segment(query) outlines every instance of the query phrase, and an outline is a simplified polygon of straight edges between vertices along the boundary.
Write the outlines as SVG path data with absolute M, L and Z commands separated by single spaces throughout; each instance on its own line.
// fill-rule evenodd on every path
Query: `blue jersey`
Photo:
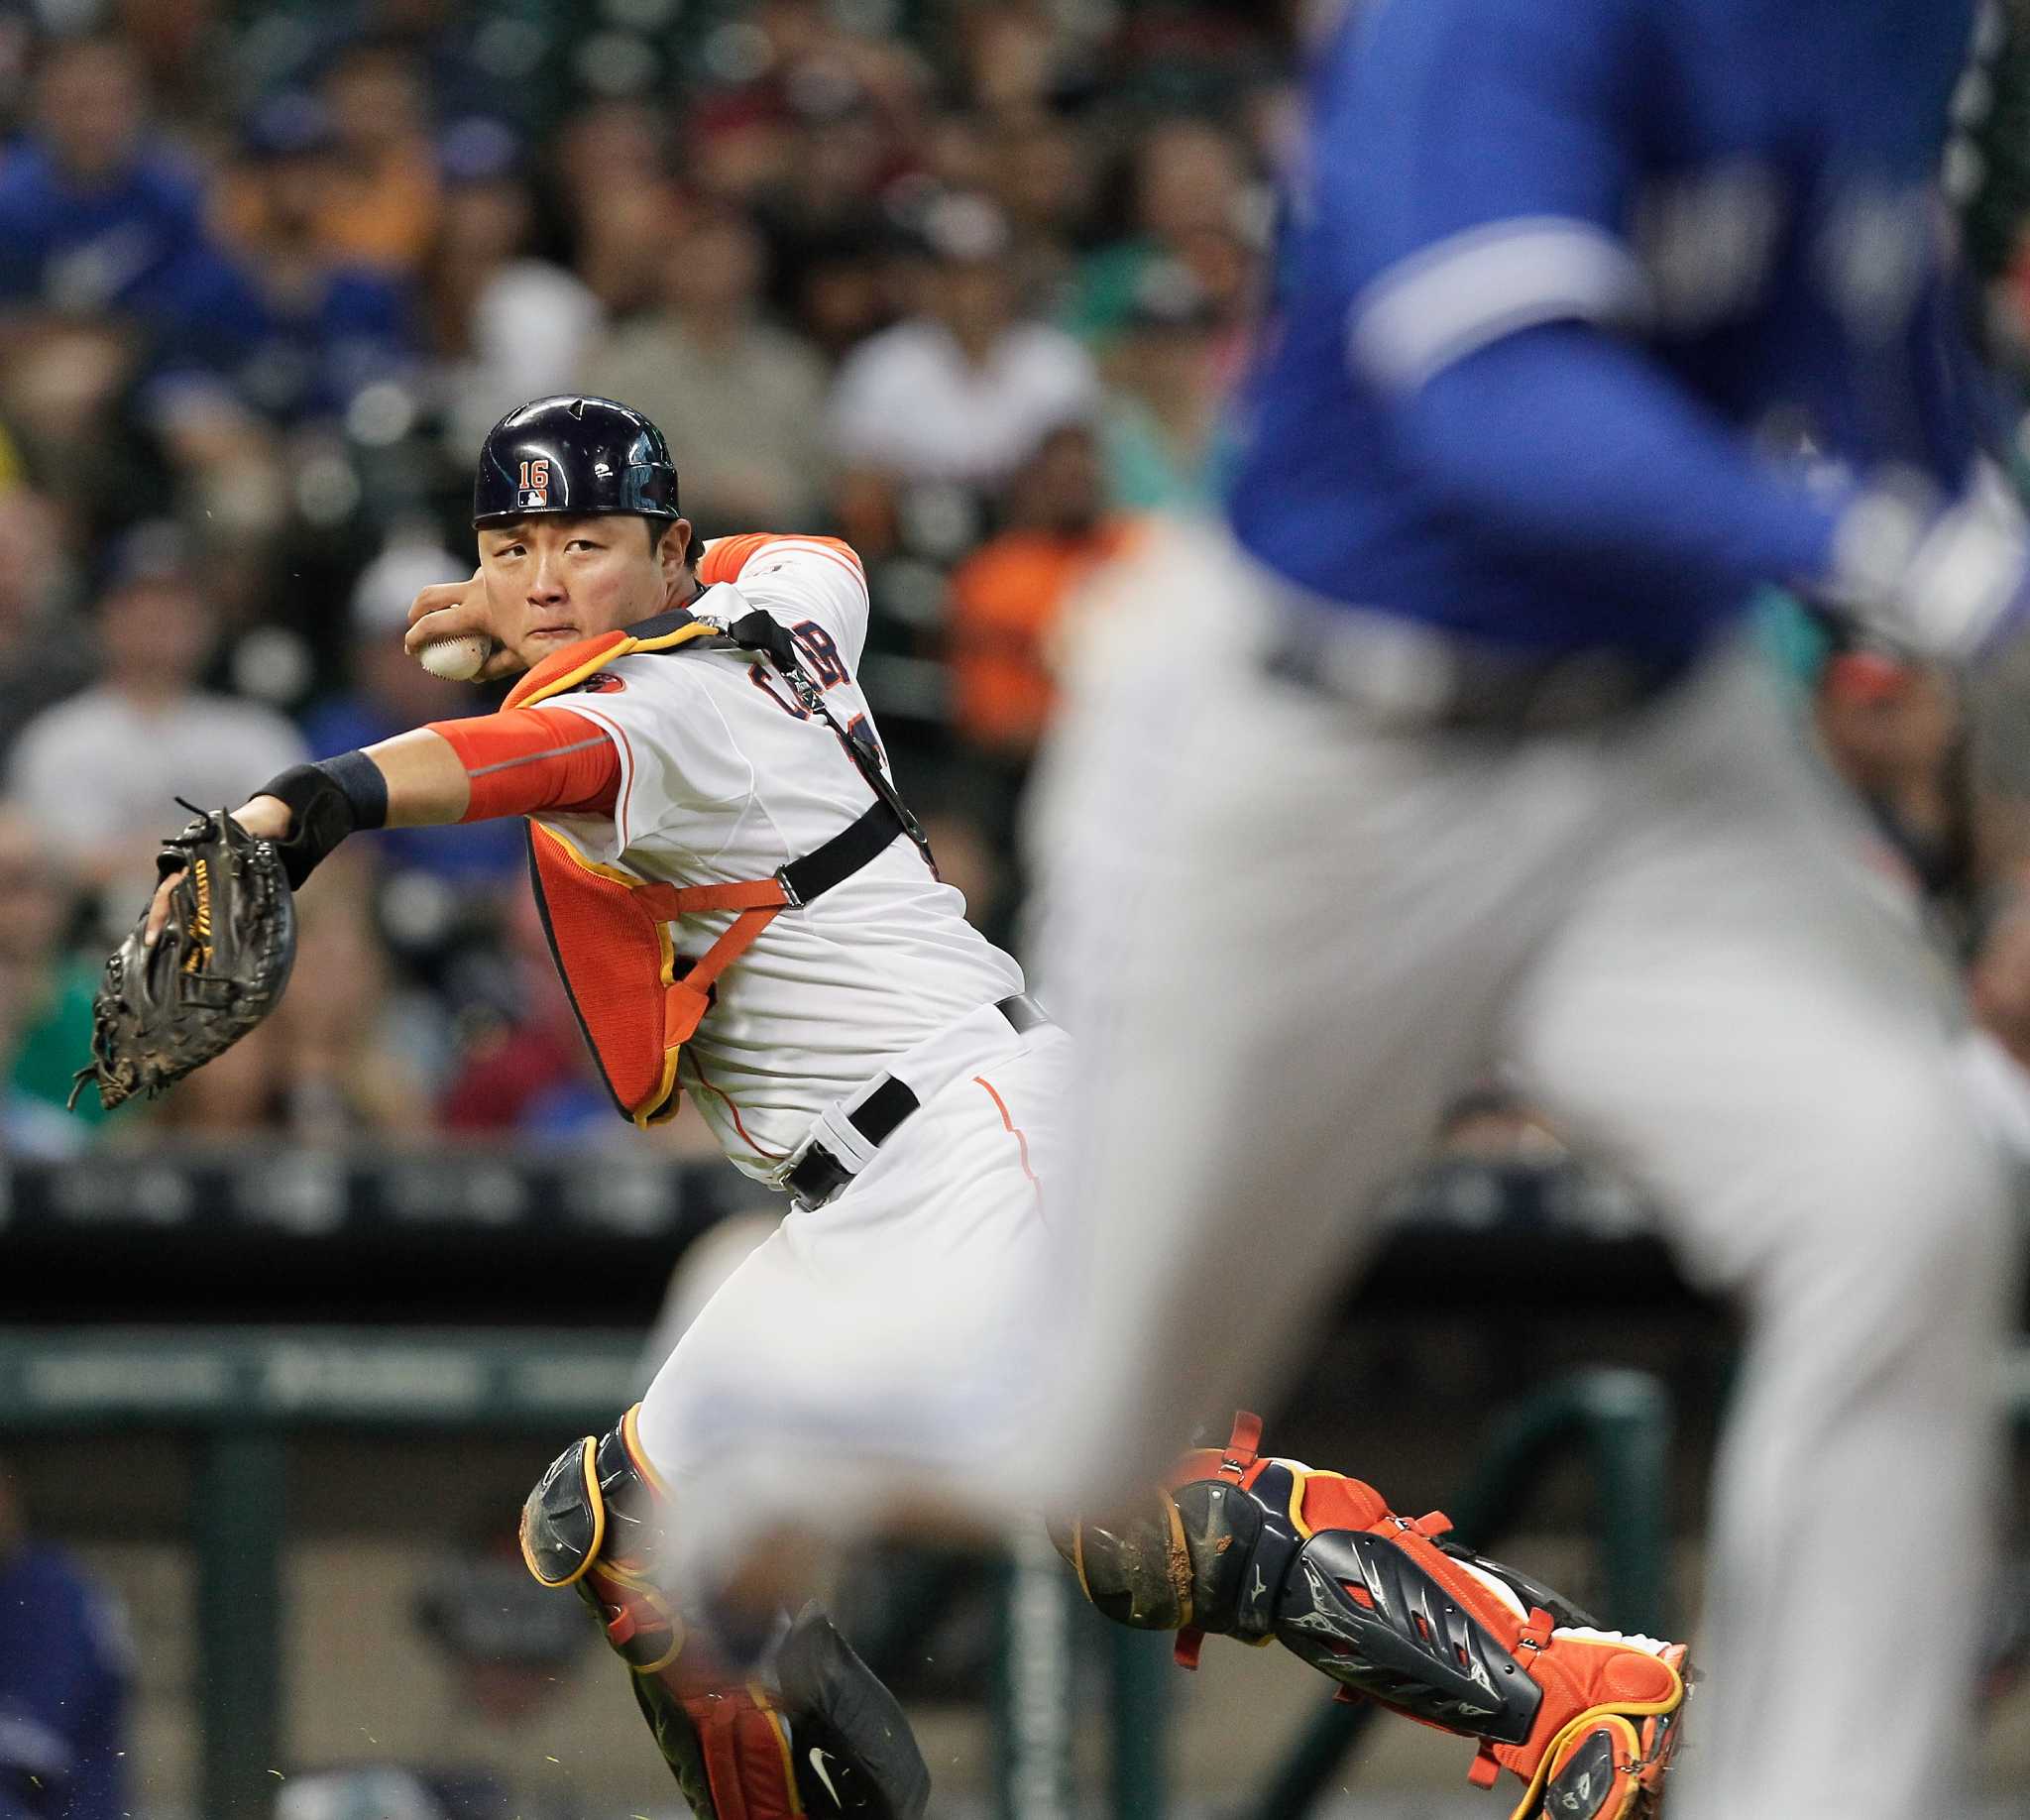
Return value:
M 1263 562 L 1319 595 L 1506 643 L 1547 648 L 1610 642 L 1654 651 L 1688 650 L 1741 608 L 1753 581 L 1798 579 L 1828 559 L 1833 512 L 1796 458 L 1856 475 L 1895 463 L 1957 493 L 1978 447 L 1939 171 L 1953 94 L 1974 47 L 1974 0 L 1366 0 L 1324 48 L 1311 79 L 1308 147 L 1289 186 L 1280 290 L 1238 417 L 1242 451 L 1225 502 L 1238 540 Z
M 161 325 L 155 352 L 156 378 L 171 383 L 196 378 L 228 381 L 241 399 L 275 422 L 289 425 L 343 414 L 361 391 L 378 381 L 406 379 L 415 358 L 407 300 L 400 284 L 375 269 L 336 265 L 290 293 L 269 294 L 253 267 L 218 259 L 205 274 L 202 289 L 185 288 L 177 323 Z
M 0 298 L 69 310 L 136 308 L 153 314 L 165 293 L 174 293 L 183 265 L 208 254 L 201 187 L 195 176 L 166 155 L 150 151 L 102 185 L 82 188 L 69 179 L 42 146 L 30 140 L 10 152 L 0 172 Z
M 6 1812 L 9 1790 L 33 1791 L 32 1811 L 51 1820 L 118 1820 L 131 1812 L 124 1769 L 125 1710 L 131 1663 L 123 1620 L 114 1606 L 86 1580 L 62 1549 L 32 1543 L 0 1560 L 0 1813 Z
M 338 266 L 293 297 L 267 293 L 250 278 L 228 302 L 223 295 L 209 354 L 212 363 L 230 373 L 240 393 L 273 419 L 285 425 L 344 414 L 361 391 L 377 382 L 406 378 L 415 358 L 404 290 L 395 281 L 368 267 Z

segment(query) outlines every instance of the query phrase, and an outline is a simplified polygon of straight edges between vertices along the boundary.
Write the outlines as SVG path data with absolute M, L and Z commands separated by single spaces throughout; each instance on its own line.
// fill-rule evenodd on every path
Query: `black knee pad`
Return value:
M 574 1585 L 600 1560 L 636 1561 L 647 1555 L 654 1542 L 656 1493 L 637 1464 L 630 1443 L 633 1410 L 603 1436 L 587 1437 L 564 1449 L 525 1498 L 520 1521 L 520 1538 L 525 1564 L 540 1584 L 558 1588 Z
M 1052 1539 L 1074 1568 L 1087 1598 L 1108 1619 L 1136 1629 L 1175 1630 L 1184 1627 L 1258 1642 L 1272 1634 L 1276 1598 L 1299 1542 L 1287 1511 L 1291 1477 L 1287 1469 L 1274 1468 L 1263 1476 L 1271 1493 L 1266 1498 L 1221 1478 L 1193 1480 L 1172 1492 L 1155 1493 L 1145 1505 L 1122 1519 L 1054 1527 Z
M 1289 1468 L 1272 1463 L 1247 1490 L 1223 1478 L 1193 1480 L 1175 1494 L 1192 1567 L 1192 1629 L 1258 1643 L 1274 1634 L 1279 1598 L 1302 1543 L 1288 1513 L 1295 1482 Z

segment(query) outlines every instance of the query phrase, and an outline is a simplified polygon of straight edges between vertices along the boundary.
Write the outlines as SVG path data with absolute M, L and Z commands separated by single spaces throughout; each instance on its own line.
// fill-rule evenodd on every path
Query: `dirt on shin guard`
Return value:
M 1049 1528 L 1053 1542 L 1071 1567 L 1085 1596 L 1106 1618 L 1132 1628 L 1173 1632 L 1191 1621 L 1192 1599 L 1191 1555 L 1178 1508 L 1167 1493 L 1154 1492 L 1132 1513 L 1103 1522 L 1053 1523 Z

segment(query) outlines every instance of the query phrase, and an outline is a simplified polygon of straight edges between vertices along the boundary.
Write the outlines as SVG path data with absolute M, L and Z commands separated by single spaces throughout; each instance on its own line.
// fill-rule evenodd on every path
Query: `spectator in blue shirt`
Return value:
M 119 1608 L 61 1547 L 33 1540 L 13 1483 L 0 1462 L 0 1820 L 122 1820 L 131 1810 L 125 1785 L 123 1751 L 131 1652 Z
M 238 178 L 240 231 L 236 248 L 237 282 L 217 296 L 200 340 L 185 349 L 193 364 L 227 369 L 242 394 L 269 419 L 287 425 L 318 417 L 342 416 L 367 386 L 404 378 L 413 357 L 413 339 L 402 288 L 379 271 L 350 261 L 326 240 L 323 227 L 336 171 L 332 126 L 320 103 L 305 95 L 286 93 L 258 110 L 248 127 Z
M 0 167 L 0 304 L 44 308 L 70 313 L 131 312 L 153 322 L 181 322 L 217 278 L 218 262 L 203 230 L 201 189 L 196 175 L 157 143 L 148 130 L 149 96 L 134 51 L 117 37 L 84 37 L 59 42 L 48 53 L 35 84 L 35 131 Z

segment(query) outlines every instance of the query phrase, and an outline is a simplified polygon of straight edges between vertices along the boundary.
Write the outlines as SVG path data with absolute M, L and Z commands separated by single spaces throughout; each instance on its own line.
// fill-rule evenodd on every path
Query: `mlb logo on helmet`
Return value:
M 550 463 L 547 458 L 523 459 L 519 464 L 519 476 L 517 492 L 517 506 L 523 510 L 541 510 L 549 505 Z

